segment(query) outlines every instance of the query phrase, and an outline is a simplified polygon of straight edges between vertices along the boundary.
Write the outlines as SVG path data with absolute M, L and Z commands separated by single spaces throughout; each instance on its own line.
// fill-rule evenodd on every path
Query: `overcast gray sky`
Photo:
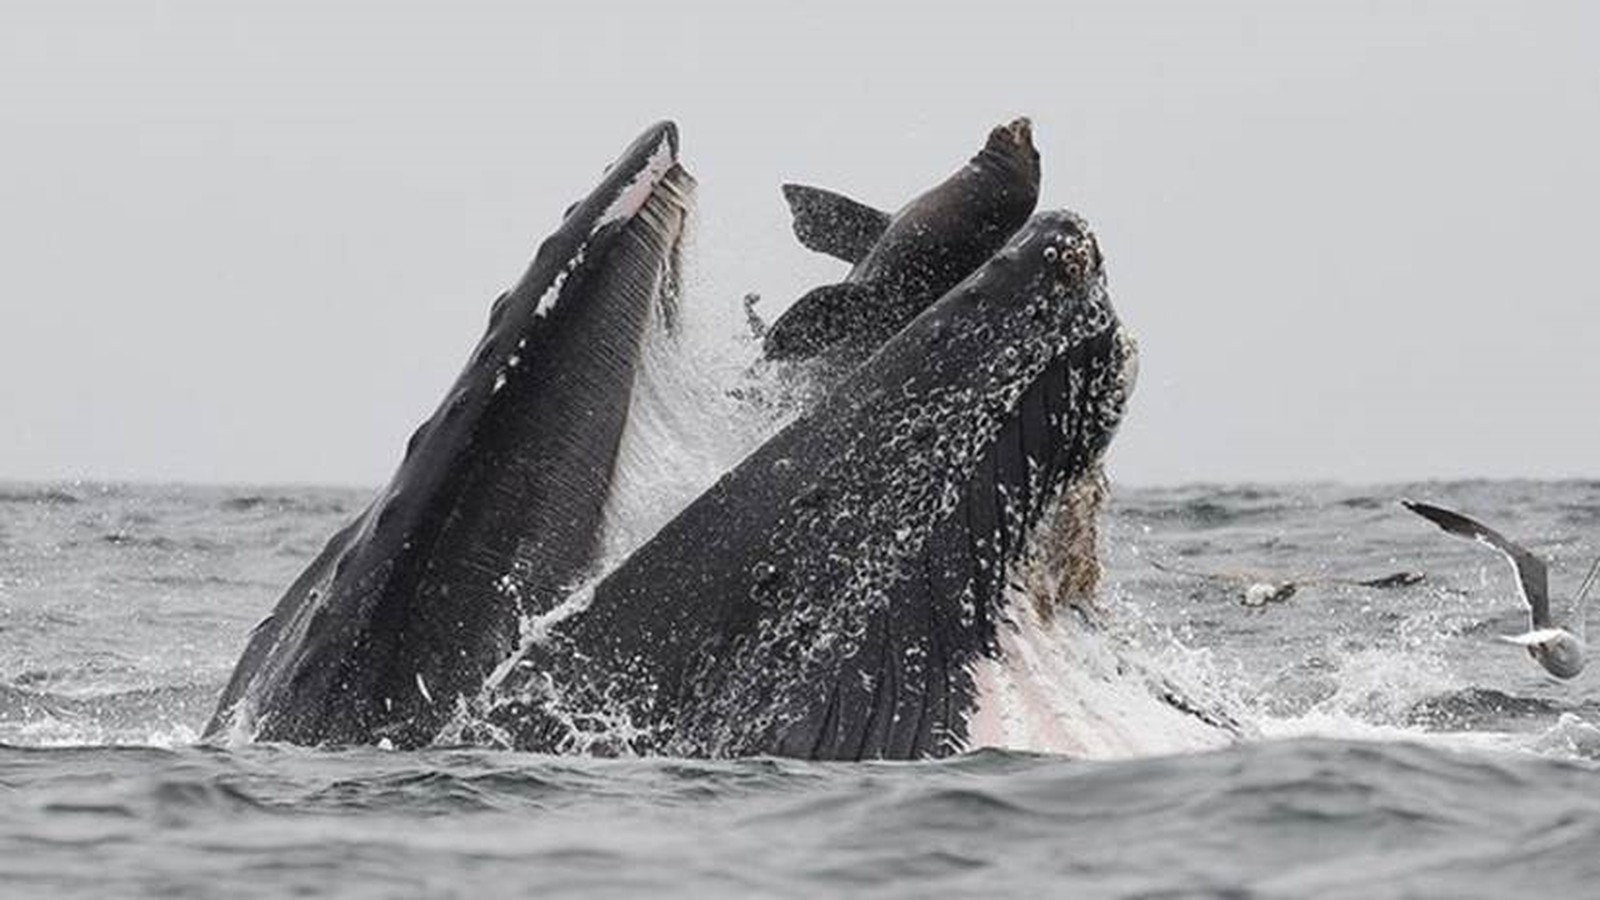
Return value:
M 0 478 L 100 477 L 197 481 L 375 483 L 386 479 L 412 426 L 432 409 L 480 333 L 491 297 L 520 274 L 536 243 L 642 125 L 662 117 L 680 122 L 686 163 L 701 181 L 694 303 L 731 303 L 747 289 L 769 296 L 768 312 L 843 268 L 794 245 L 777 184 L 809 180 L 891 209 L 954 169 L 997 121 L 1032 115 L 1045 171 L 1041 205 L 1076 208 L 1097 226 L 1119 312 L 1142 341 L 1142 379 L 1112 467 L 1123 482 L 1600 475 L 1600 431 L 1590 394 L 1600 379 L 1595 209 L 1600 208 L 1600 3 L 975 3 L 954 14 L 931 4 L 807 3 L 548 3 L 104 2 L 7 4 L 0 28 Z

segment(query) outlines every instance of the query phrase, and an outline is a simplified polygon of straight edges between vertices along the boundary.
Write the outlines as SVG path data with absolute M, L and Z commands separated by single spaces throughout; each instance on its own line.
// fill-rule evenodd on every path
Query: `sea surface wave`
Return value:
M 460 746 L 404 754 L 368 748 L 200 745 L 197 734 L 250 629 L 324 539 L 367 500 L 367 491 L 81 484 L 0 486 L 0 896 L 747 896 L 1408 897 L 1594 896 L 1600 869 L 1600 697 L 1592 672 L 1563 684 L 1493 637 L 1523 624 L 1508 568 L 1491 554 L 1445 538 L 1395 505 L 1401 495 L 1429 499 L 1479 514 L 1551 558 L 1555 595 L 1568 598 L 1594 555 L 1600 483 L 1482 481 L 1383 486 L 1213 485 L 1117 490 L 1105 531 L 1109 633 L 1149 665 L 1225 697 L 1252 737 L 1214 752 L 1101 760 L 990 750 L 933 762 L 826 764 L 779 760 L 563 759 Z M 1240 602 L 1251 578 L 1304 580 L 1288 601 L 1253 610 Z M 1381 591 L 1319 578 L 1365 578 L 1402 570 L 1426 574 L 1418 585 Z M 1238 579 L 1175 574 L 1161 565 Z

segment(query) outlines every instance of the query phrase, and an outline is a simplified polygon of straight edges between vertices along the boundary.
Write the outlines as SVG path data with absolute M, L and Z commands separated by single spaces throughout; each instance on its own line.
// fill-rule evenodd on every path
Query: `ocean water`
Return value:
M 252 625 L 369 491 L 80 484 L 0 484 L 0 896 L 706 896 L 1469 897 L 1600 896 L 1600 701 L 1594 674 L 1558 683 L 1495 635 L 1524 627 L 1508 568 L 1494 555 L 1444 536 L 1394 503 L 1405 495 L 1473 511 L 1551 557 L 1554 594 L 1568 598 L 1600 546 L 1600 482 L 1470 482 L 1388 486 L 1240 485 L 1115 490 L 1105 531 L 1105 628 L 1085 637 L 1222 699 L 1249 736 L 1219 751 L 1171 754 L 1130 752 L 1093 759 L 988 749 L 940 762 L 821 764 L 781 760 L 569 759 L 460 747 L 418 752 L 197 744 L 197 734 Z M 1243 584 L 1174 574 L 1151 563 L 1203 572 L 1257 572 L 1256 578 L 1372 577 L 1402 570 L 1426 573 L 1421 584 L 1389 590 L 1309 582 L 1287 601 L 1255 609 L 1239 603 Z

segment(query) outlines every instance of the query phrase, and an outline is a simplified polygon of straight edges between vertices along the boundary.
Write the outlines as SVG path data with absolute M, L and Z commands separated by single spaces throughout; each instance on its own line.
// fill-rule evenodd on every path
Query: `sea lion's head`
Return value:
M 1032 176 L 1037 184 L 1040 166 L 1040 155 L 1033 143 L 1031 119 L 1025 117 L 1019 117 L 1007 123 L 994 127 L 990 132 L 983 153 L 1007 160 Z

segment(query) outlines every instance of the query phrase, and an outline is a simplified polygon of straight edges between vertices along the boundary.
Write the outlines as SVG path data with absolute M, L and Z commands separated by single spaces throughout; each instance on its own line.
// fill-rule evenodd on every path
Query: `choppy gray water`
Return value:
M 988 750 L 940 763 L 807 764 L 783 760 L 714 761 L 561 759 L 464 748 L 408 753 L 259 746 L 225 749 L 194 746 L 195 736 L 250 629 L 335 527 L 367 498 L 364 491 L 0 484 L 0 895 L 335 896 L 693 895 L 966 894 L 1100 896 L 1594 896 L 1600 893 L 1600 675 L 1559 684 L 1493 635 L 1523 627 L 1507 567 L 1490 554 L 1444 537 L 1392 503 L 1403 494 L 1472 510 L 1551 557 L 1554 593 L 1567 598 L 1600 544 L 1600 483 L 1471 483 L 1398 486 L 1198 487 L 1118 491 L 1109 516 L 1107 601 L 1120 640 L 1137 643 L 1147 660 L 1226 695 L 1261 737 L 1222 752 L 1101 762 Z M 1401 569 L 1426 571 L 1427 582 L 1397 591 L 1315 585 L 1262 612 L 1243 608 L 1232 587 L 1157 571 L 1150 559 L 1194 569 L 1370 577 Z

